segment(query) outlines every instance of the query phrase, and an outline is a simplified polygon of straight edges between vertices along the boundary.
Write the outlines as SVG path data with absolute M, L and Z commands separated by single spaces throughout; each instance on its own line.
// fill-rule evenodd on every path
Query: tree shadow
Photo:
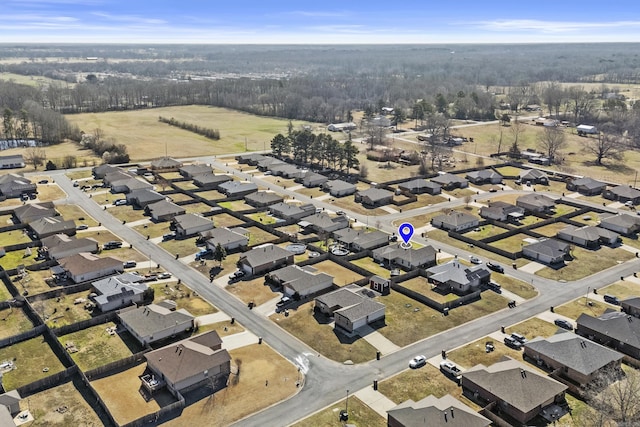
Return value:
M 593 167 L 600 167 L 605 169 L 608 171 L 615 172 L 621 174 L 627 175 L 631 175 L 635 173 L 635 169 L 623 163 L 613 162 L 615 163 L 608 163 L 598 164 L 594 161 L 586 161 L 582 162 L 582 166 Z

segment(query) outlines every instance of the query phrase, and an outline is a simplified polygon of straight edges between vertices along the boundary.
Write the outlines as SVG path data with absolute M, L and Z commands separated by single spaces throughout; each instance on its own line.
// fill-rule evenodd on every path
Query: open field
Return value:
M 199 296 L 184 284 L 177 284 L 177 282 L 169 282 L 167 283 L 150 283 L 149 285 L 155 292 L 154 303 L 158 303 L 166 299 L 175 301 L 178 309 L 185 309 L 193 315 L 197 316 L 214 313 L 218 311 L 217 309 Z
M 330 275 L 334 277 L 333 283 L 339 286 L 341 286 L 352 283 L 363 278 L 364 277 L 330 260 L 326 260 L 319 263 L 311 265 L 316 269 Z
M 376 349 L 359 336 L 349 337 L 334 329 L 323 315 L 315 315 L 312 307 L 313 301 L 301 305 L 295 310 L 289 310 L 288 318 L 282 313 L 272 314 L 270 318 L 288 332 L 300 339 L 319 353 L 330 359 L 340 362 L 350 360 L 356 363 L 362 363 L 373 359 L 376 355 Z
M 356 426 L 379 427 L 384 427 L 388 424 L 385 419 L 355 396 L 350 396 L 348 402 L 348 423 Z M 292 427 L 342 427 L 345 423 L 339 420 L 340 411 L 345 410 L 347 403 L 345 399 L 330 406 L 292 425 Z
M 59 340 L 65 348 L 67 345 L 76 347 L 78 351 L 70 354 L 72 358 L 81 370 L 88 371 L 129 356 L 142 350 L 136 339 L 126 331 L 121 331 L 117 334 L 111 335 L 106 330 L 117 325 L 112 322 L 108 322 L 59 337 Z
M 200 106 L 183 106 L 134 111 L 80 114 L 66 116 L 70 123 L 77 125 L 86 132 L 99 128 L 103 129 L 106 138 L 113 138 L 119 143 L 126 145 L 132 160 L 147 160 L 157 157 L 157 153 L 164 152 L 166 146 L 169 156 L 185 157 L 262 150 L 269 147 L 269 141 L 278 133 L 286 133 L 288 120 L 262 117 L 223 108 Z M 158 122 L 158 116 L 170 118 L 209 128 L 219 129 L 221 138 L 217 142 L 188 131 Z M 307 123 L 293 120 L 293 126 L 297 128 Z
M 587 301 L 586 297 L 582 297 L 575 300 L 554 308 L 555 313 L 568 317 L 575 320 L 582 314 L 584 313 L 594 317 L 598 317 L 604 313 L 606 309 L 613 309 L 617 311 L 618 307 L 590 298 Z M 587 302 L 591 302 L 590 306 Z
M 43 147 L 46 153 L 47 159 L 53 161 L 54 163 L 61 164 L 65 156 L 71 155 L 77 157 L 77 167 L 92 166 L 96 166 L 102 164 L 102 159 L 94 155 L 91 151 L 82 149 L 76 144 L 72 142 L 64 142 L 59 144 Z M 15 155 L 20 154 L 25 155 L 27 148 L 10 148 L 12 149 L 3 150 L 2 155 Z M 20 172 L 33 172 L 34 170 L 33 165 L 28 165 L 24 168 L 20 169 Z
M 226 291 L 237 297 L 237 298 L 246 303 L 253 301 L 256 305 L 260 305 L 280 295 L 279 293 L 274 293 L 269 286 L 264 284 L 265 282 L 264 277 L 259 277 L 252 280 L 236 282 L 225 287 Z
M 566 265 L 558 270 L 548 267 L 539 270 L 536 274 L 546 278 L 571 281 L 580 279 L 614 266 L 618 264 L 635 258 L 634 254 L 619 248 L 612 248 L 603 246 L 599 249 L 594 251 L 585 249 L 580 247 L 575 247 L 572 251 L 573 260 L 566 262 Z
M 229 351 L 232 358 L 232 366 L 236 365 L 241 367 L 239 376 L 232 374 L 230 378 L 230 385 L 212 395 L 206 389 L 201 392 L 196 391 L 185 396 L 188 405 L 181 414 L 181 416 L 161 425 L 169 427 L 198 426 L 222 426 L 229 425 L 238 420 L 290 397 L 297 392 L 296 382 L 299 374 L 296 367 L 282 357 L 265 343 L 261 345 L 256 344 Z
M 64 370 L 64 366 L 51 349 L 48 343 L 44 340 L 42 335 L 34 338 L 0 349 L 0 361 L 12 360 L 15 365 L 14 369 L 3 374 L 3 386 L 5 390 L 12 390 L 35 381 Z
M 21 308 L 9 308 L 0 310 L 0 320 L 2 327 L 0 330 L 0 339 L 7 338 L 27 331 L 33 328 L 33 324 L 32 323 Z

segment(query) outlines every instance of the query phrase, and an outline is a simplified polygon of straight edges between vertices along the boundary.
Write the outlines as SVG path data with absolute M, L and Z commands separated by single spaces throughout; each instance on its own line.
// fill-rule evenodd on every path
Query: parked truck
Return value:
M 577 134 L 580 136 L 585 136 L 591 134 L 597 134 L 598 132 L 597 128 L 594 126 L 581 124 L 576 127 Z
M 454 363 L 450 361 L 445 360 L 441 362 L 440 363 L 440 370 L 444 373 L 454 378 L 458 378 L 460 377 L 462 372 Z

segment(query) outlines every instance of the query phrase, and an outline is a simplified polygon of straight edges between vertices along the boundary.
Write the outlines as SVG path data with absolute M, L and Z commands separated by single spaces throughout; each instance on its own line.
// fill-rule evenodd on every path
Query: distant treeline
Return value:
M 220 140 L 220 133 L 218 129 L 214 129 L 201 127 L 197 125 L 186 122 L 181 122 L 173 118 L 170 119 L 160 116 L 159 119 L 160 122 L 168 124 L 171 126 L 178 127 L 185 130 L 201 135 L 213 140 Z

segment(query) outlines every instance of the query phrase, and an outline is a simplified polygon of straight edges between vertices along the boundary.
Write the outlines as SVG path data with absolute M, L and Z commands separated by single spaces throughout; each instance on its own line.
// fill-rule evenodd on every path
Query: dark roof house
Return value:
M 388 417 L 387 427 L 490 427 L 491 421 L 473 410 L 452 396 L 448 394 L 440 398 L 430 395 L 416 402 L 412 400 L 407 400 L 387 411 Z
M 452 292 L 459 295 L 467 294 L 476 290 L 483 284 L 488 283 L 492 272 L 482 265 L 476 265 L 468 267 L 461 264 L 457 258 L 449 262 L 431 267 L 426 270 L 428 281 L 444 292 Z
M 322 189 L 329 192 L 329 194 L 335 197 L 341 197 L 353 194 L 357 191 L 357 187 L 353 184 L 342 180 L 329 180 L 322 185 Z
M 193 183 L 200 188 L 205 189 L 217 189 L 221 184 L 234 180 L 231 176 L 223 174 L 204 173 L 193 176 Z
M 640 204 L 640 191 L 627 185 L 620 185 L 610 189 L 603 191 L 603 196 L 604 198 L 621 202 L 626 202 L 630 201 L 635 205 Z
M 219 191 L 220 191 L 229 197 L 238 196 L 243 196 L 258 190 L 258 188 L 256 184 L 252 182 L 228 181 L 223 183 L 218 186 Z
M 61 216 L 56 217 L 48 217 L 40 218 L 30 222 L 29 225 L 39 240 L 56 234 L 76 235 L 76 225 L 74 220 L 64 220 Z
M 13 214 L 20 224 L 27 224 L 35 220 L 46 217 L 54 217 L 60 215 L 55 209 L 53 202 L 43 202 L 41 203 L 32 203 L 19 206 L 15 208 Z
M 211 174 L 212 170 L 211 166 L 204 164 L 194 164 L 190 165 L 186 165 L 179 168 L 179 172 L 183 177 L 191 179 L 198 175 L 205 174 Z
M 398 266 L 408 270 L 419 268 L 429 267 L 436 264 L 436 250 L 431 246 L 427 246 L 417 249 L 403 247 L 401 243 L 381 247 L 372 251 L 372 258 L 377 262 L 383 262 L 387 266 Z
M 298 224 L 304 228 L 311 227 L 316 233 L 325 232 L 329 233 L 349 227 L 349 219 L 343 215 L 332 217 L 328 214 L 324 212 L 320 212 L 304 217 Z
M 383 189 L 375 188 L 371 188 L 366 190 L 355 192 L 355 202 L 361 203 L 365 206 L 370 206 L 372 207 L 385 205 L 390 203 L 393 199 L 394 194 L 390 191 Z
M 460 176 L 449 173 L 444 173 L 436 176 L 430 179 L 431 181 L 436 183 L 446 190 L 452 190 L 458 188 L 464 188 L 468 187 L 468 181 Z
M 254 275 L 263 274 L 281 267 L 288 265 L 293 264 L 294 260 L 294 254 L 278 246 L 268 244 L 256 247 L 242 254 L 238 262 L 240 268 L 249 274 Z
M 569 225 L 558 232 L 557 237 L 563 240 L 582 246 L 590 248 L 596 248 L 600 246 L 600 244 L 611 245 L 616 244 L 620 238 L 618 233 L 602 228 L 594 226 L 588 226 L 578 227 L 571 225 Z
M 155 191 L 150 188 L 144 188 L 132 191 L 126 195 L 127 202 L 135 207 L 142 209 L 149 205 L 161 201 L 167 197 Z
M 448 212 L 450 213 L 435 216 L 431 221 L 432 225 L 435 227 L 458 232 L 479 226 L 480 219 L 473 215 L 464 212 L 456 211 Z
M 545 239 L 536 243 L 530 244 L 523 247 L 522 250 L 523 255 L 533 260 L 548 264 L 558 264 L 564 262 L 565 258 L 569 253 L 570 248 L 570 244 L 554 239 Z
M 599 227 L 626 235 L 632 235 L 640 231 L 640 217 L 624 214 L 617 214 L 605 213 L 600 215 L 600 221 L 598 225 Z
M 516 199 L 516 205 L 530 212 L 534 212 L 541 213 L 549 211 L 555 208 L 555 200 L 545 195 L 538 193 L 530 192 L 532 193 L 526 194 L 521 196 Z
M 481 207 L 479 213 L 482 218 L 485 218 L 503 222 L 508 221 L 516 222 L 521 220 L 524 216 L 524 208 L 500 201 L 493 202 L 490 202 L 488 206 Z
M 606 188 L 606 184 L 588 177 L 578 178 L 571 181 L 567 182 L 566 186 L 567 190 L 571 191 L 575 191 L 587 196 L 596 195 L 602 193 Z
M 120 310 L 117 314 L 122 324 L 143 346 L 184 332 L 193 328 L 195 317 L 184 309 L 179 309 L 174 311 L 156 304 L 151 304 L 145 306 Z
M 283 197 L 278 194 L 273 192 L 262 191 L 258 191 L 253 193 L 249 194 L 244 197 L 245 202 L 250 205 L 257 208 L 269 206 L 274 204 L 283 202 Z
M 398 184 L 398 188 L 403 191 L 407 191 L 414 194 L 418 194 L 427 193 L 432 195 L 436 195 L 441 193 L 441 185 L 435 182 L 429 181 L 422 178 L 417 178 L 415 179 Z
M 184 207 L 175 204 L 165 200 L 163 200 L 158 202 L 150 204 L 145 207 L 145 213 L 151 216 L 154 221 L 167 221 L 172 219 L 176 216 L 185 214 L 186 211 Z
M 171 220 L 175 227 L 176 235 L 182 237 L 191 236 L 201 232 L 213 229 L 214 225 L 212 221 L 199 215 L 188 213 L 189 214 L 177 215 Z
M 583 313 L 576 319 L 576 333 L 598 343 L 617 350 L 636 359 L 640 359 L 640 319 L 629 315 L 623 312 L 615 311 L 611 309 L 607 309 L 607 311 L 598 317 Z
M 520 172 L 519 177 L 520 180 L 525 183 L 546 184 L 548 183 L 548 178 L 546 173 L 537 169 L 527 169 L 529 170 L 524 170 Z
M 502 182 L 503 178 L 501 174 L 492 169 L 481 169 L 483 170 L 468 172 L 465 178 L 470 182 L 477 185 L 486 184 L 498 184 Z

